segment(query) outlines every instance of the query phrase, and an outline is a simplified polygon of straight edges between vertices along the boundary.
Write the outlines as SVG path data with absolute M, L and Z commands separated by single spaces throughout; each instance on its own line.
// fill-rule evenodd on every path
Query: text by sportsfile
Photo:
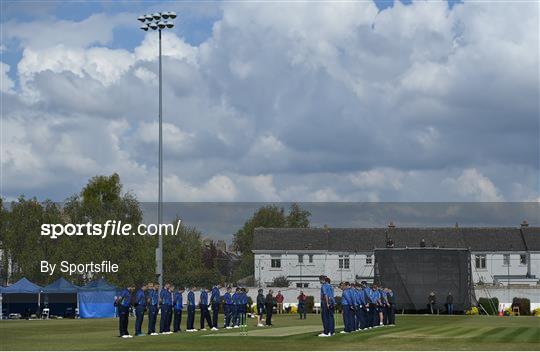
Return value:
M 100 223 L 93 223 L 88 222 L 84 224 L 41 224 L 41 236 L 48 236 L 52 239 L 56 239 L 60 236 L 85 236 L 83 235 L 95 236 L 103 239 L 110 235 L 115 236 L 148 235 L 152 236 L 159 235 L 172 235 L 176 236 L 181 223 L 179 219 L 176 224 L 138 224 L 134 232 L 132 224 L 126 223 L 122 223 L 122 221 L 111 220 L 107 220 L 104 224 Z

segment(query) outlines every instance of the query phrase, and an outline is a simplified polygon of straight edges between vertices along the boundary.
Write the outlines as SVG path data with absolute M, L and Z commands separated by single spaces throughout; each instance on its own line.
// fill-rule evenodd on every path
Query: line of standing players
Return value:
M 137 289 L 132 285 L 124 289 L 115 299 L 115 303 L 118 313 L 120 338 L 132 338 L 128 331 L 130 309 L 133 308 L 136 317 L 135 326 L 135 336 L 156 335 L 162 334 L 166 335 L 181 331 L 182 314 L 184 307 L 184 298 L 185 288 L 179 286 L 176 290 L 174 286 L 167 282 L 161 290 L 158 283 L 150 283 Z M 220 306 L 223 302 L 224 322 L 224 328 L 229 329 L 238 328 L 247 324 L 246 316 L 247 312 L 248 298 L 246 289 L 237 287 L 234 293 L 231 287 L 227 287 L 225 294 L 221 296 L 220 287 L 216 285 L 210 291 L 202 287 L 199 294 L 200 324 L 200 330 L 205 331 L 205 321 L 210 330 L 217 331 Z M 196 307 L 195 295 L 196 287 L 188 288 L 186 305 L 187 317 L 186 332 L 195 332 L 194 324 Z M 148 311 L 148 332 L 144 335 L 142 328 L 144 317 L 146 311 Z M 159 333 L 156 331 L 157 317 L 160 310 Z M 174 328 L 171 332 L 171 323 Z
M 394 292 L 388 288 L 381 288 L 374 284 L 370 286 L 364 280 L 360 283 L 351 284 L 343 281 L 340 285 L 342 292 L 341 302 L 344 328 L 340 333 L 350 333 L 375 328 L 382 326 L 395 326 L 395 310 L 396 298 Z M 321 314 L 323 325 L 323 332 L 317 336 L 324 337 L 328 337 L 335 334 L 335 318 L 334 314 L 336 301 L 330 279 L 324 275 L 319 277 L 321 285 Z

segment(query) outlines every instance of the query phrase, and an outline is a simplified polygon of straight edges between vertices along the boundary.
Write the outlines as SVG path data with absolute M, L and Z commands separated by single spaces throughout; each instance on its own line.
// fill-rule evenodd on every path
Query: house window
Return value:
M 314 258 L 313 254 L 309 254 L 308 256 L 308 260 L 311 265 L 313 262 L 313 258 Z
M 349 269 L 350 265 L 349 255 L 339 255 L 339 269 Z
M 508 254 L 503 254 L 503 266 L 510 266 L 510 255 Z
M 276 256 L 276 258 L 272 258 L 271 261 L 271 268 L 281 268 L 281 257 L 277 258 Z
M 366 265 L 372 265 L 373 263 L 373 259 L 372 255 L 366 255 Z
M 303 257 L 302 253 L 301 255 L 300 253 L 298 256 L 298 263 L 301 264 L 304 262 Z
M 308 288 L 309 286 L 309 284 L 307 283 L 296 283 L 296 287 L 299 288 Z
M 478 269 L 485 269 L 486 267 L 486 255 L 475 255 L 475 267 Z
M 527 265 L 527 255 L 525 254 L 520 254 L 520 265 Z

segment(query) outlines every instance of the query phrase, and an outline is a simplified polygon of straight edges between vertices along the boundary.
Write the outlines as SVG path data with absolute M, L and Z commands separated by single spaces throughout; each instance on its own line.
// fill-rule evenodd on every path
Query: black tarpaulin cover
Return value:
M 463 249 L 429 248 L 390 248 L 388 249 L 375 249 L 376 266 L 375 271 L 376 278 L 383 287 L 389 287 L 395 292 L 397 309 L 414 310 L 426 310 L 428 306 L 428 298 L 431 292 L 435 293 L 438 309 L 442 312 L 446 310 L 445 302 L 449 292 L 453 295 L 454 311 L 468 310 L 475 301 L 471 269 L 471 255 L 469 250 Z

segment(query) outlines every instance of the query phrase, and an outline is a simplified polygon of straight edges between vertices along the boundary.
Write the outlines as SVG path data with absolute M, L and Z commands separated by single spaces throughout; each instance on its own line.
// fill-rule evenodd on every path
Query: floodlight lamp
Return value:
M 138 20 L 144 23 L 146 21 L 146 17 L 143 15 L 144 16 L 140 16 L 139 15 Z
M 176 14 L 175 12 L 168 12 L 168 16 L 172 19 L 175 19 L 177 15 Z
M 154 30 L 155 30 L 159 27 L 158 26 L 155 22 L 151 22 L 149 25 L 150 28 Z
M 155 13 L 152 15 L 155 20 L 159 20 L 161 17 L 162 16 L 158 13 Z
M 174 27 L 174 23 L 170 21 L 166 21 L 166 25 L 168 29 L 169 27 L 169 29 Z
M 149 28 L 150 27 L 146 24 L 143 25 L 139 28 L 145 31 L 147 31 Z

